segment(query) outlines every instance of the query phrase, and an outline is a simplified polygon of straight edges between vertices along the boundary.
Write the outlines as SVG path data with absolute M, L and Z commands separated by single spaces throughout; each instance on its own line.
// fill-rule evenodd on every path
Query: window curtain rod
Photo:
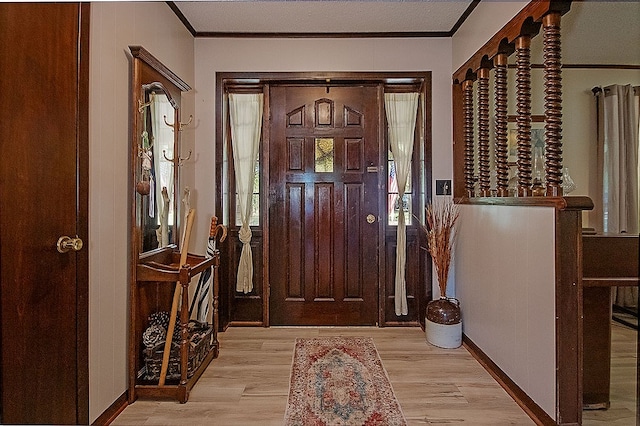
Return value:
M 605 94 L 606 95 L 609 88 L 613 86 L 614 85 L 610 86 L 607 86 L 603 88 L 598 86 L 593 87 L 591 90 L 594 96 L 597 96 L 604 92 Z M 636 95 L 640 95 L 640 86 L 633 86 L 635 96 Z

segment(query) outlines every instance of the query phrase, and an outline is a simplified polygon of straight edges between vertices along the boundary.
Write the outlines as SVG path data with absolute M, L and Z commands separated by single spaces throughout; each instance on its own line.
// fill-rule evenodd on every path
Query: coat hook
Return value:
M 151 105 L 153 102 L 155 94 L 155 92 L 151 92 L 149 102 L 143 103 L 139 98 L 138 101 L 138 110 L 141 114 L 143 112 L 146 107 Z
M 163 152 L 163 156 L 165 159 L 166 160 L 170 162 L 174 162 L 174 159 L 169 159 L 166 154 L 166 150 L 161 151 Z
M 138 100 L 138 110 L 141 114 L 143 112 L 146 107 L 151 105 L 151 102 L 144 103 L 140 100 Z
M 328 94 L 330 92 L 330 88 L 329 83 L 330 85 L 330 79 L 328 78 L 325 80 L 327 84 L 326 87 L 326 93 Z
M 189 160 L 191 158 L 192 152 L 191 150 L 190 150 L 187 157 L 186 158 L 182 158 L 178 157 L 178 162 L 177 160 L 178 166 L 182 166 L 184 162 Z M 175 158 L 173 159 L 168 158 L 166 154 L 166 150 L 163 150 L 163 155 L 165 159 L 166 160 L 170 162 L 175 163 Z
M 179 122 L 179 128 L 178 130 L 180 131 L 185 127 L 191 124 L 193 120 L 193 115 L 191 115 L 190 114 L 189 119 L 186 123 Z M 166 125 L 173 128 L 174 126 L 174 124 L 172 124 L 168 123 L 166 115 L 163 116 L 163 117 Z
M 187 126 L 191 124 L 193 120 L 193 115 L 190 115 L 189 118 L 189 120 L 185 123 L 180 122 L 179 125 L 179 130 L 182 130 L 182 128 Z

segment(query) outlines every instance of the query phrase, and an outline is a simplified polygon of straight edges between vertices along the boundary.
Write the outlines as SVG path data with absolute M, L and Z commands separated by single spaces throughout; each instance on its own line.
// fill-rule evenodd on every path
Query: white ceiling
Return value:
M 569 12 L 563 16 L 561 24 L 562 30 L 562 54 L 563 62 L 569 64 L 613 64 L 640 65 L 640 1 L 574 1 Z M 533 40 L 541 46 L 542 37 L 537 37 Z M 532 45 L 532 51 L 536 48 Z M 542 51 L 539 45 L 538 50 Z
M 288 37 L 344 35 L 350 37 L 381 36 L 451 36 L 451 32 L 465 17 L 465 11 L 472 12 L 476 2 L 469 0 L 275 0 L 252 1 L 248 0 L 217 0 L 213 1 L 178 1 L 168 3 L 182 15 L 196 36 L 272 36 L 276 35 Z M 570 11 L 562 18 L 562 61 L 569 64 L 640 64 L 640 1 L 586 1 L 573 1 Z M 536 49 L 541 50 L 542 37 L 535 37 L 532 49 L 536 54 Z M 482 0 L 487 1 L 509 1 L 505 0 Z
M 326 1 L 314 0 L 278 0 L 256 1 L 221 0 L 215 1 L 173 2 L 197 33 L 272 33 L 287 34 L 310 33 L 320 34 L 333 33 L 414 33 L 450 32 L 467 9 L 472 4 L 472 0 L 415 0 L 411 1 L 391 0 Z

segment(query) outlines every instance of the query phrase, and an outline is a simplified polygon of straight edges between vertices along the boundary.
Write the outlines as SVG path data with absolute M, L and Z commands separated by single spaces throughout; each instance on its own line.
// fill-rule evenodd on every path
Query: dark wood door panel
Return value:
M 375 324 L 378 316 L 378 274 L 375 268 L 365 268 L 365 260 L 377 259 L 378 239 L 378 225 L 365 223 L 369 211 L 378 217 L 377 174 L 368 174 L 366 164 L 378 164 L 379 141 L 377 135 L 379 112 L 376 89 L 359 87 L 332 89 L 328 95 L 322 88 L 282 87 L 272 87 L 271 102 L 272 112 L 270 182 L 271 205 L 270 230 L 271 324 L 334 325 Z M 326 154 L 325 148 L 333 160 L 317 168 L 316 159 Z
M 305 187 L 304 183 L 287 183 L 286 187 L 285 202 L 285 214 L 284 229 L 286 233 L 285 237 L 286 245 L 279 251 L 285 255 L 281 259 L 279 255 L 274 261 L 281 260 L 283 266 L 287 272 L 287 286 L 286 297 L 290 300 L 295 299 L 300 300 L 304 300 L 304 288 L 303 284 L 305 275 L 304 238 L 305 225 L 304 221 L 305 203 Z
M 424 269 L 430 267 L 430 258 L 427 251 L 420 244 L 415 229 L 407 228 L 406 270 L 405 274 L 408 311 L 408 315 L 400 316 L 395 315 L 395 285 L 396 241 L 395 228 L 392 235 L 387 234 L 386 251 L 386 282 L 384 308 L 388 325 L 415 323 L 421 320 L 420 316 L 424 316 L 426 311 L 419 305 L 431 292 L 431 283 L 425 280 L 431 275 L 425 273 Z
M 340 271 L 338 263 L 342 254 L 339 249 L 334 243 L 334 239 L 341 238 L 340 225 L 341 213 L 338 206 L 334 201 L 334 183 L 315 183 L 310 195 L 312 214 L 307 216 L 307 221 L 312 223 L 312 236 L 305 235 L 307 243 L 307 257 L 308 261 L 305 266 L 308 273 L 309 280 L 305 280 L 306 300 L 321 301 L 341 301 L 343 297 L 341 291 L 342 284 L 339 276 L 334 276 L 334 270 Z
M 315 300 L 328 299 L 364 299 L 363 279 L 364 255 L 364 242 L 362 218 L 365 213 L 362 207 L 364 203 L 364 190 L 362 184 L 344 184 L 343 198 L 342 202 L 334 202 L 333 189 L 331 184 L 317 184 L 312 192 L 315 196 L 309 207 L 313 209 L 317 220 L 313 221 L 314 245 L 310 255 L 316 256 L 306 261 L 304 248 L 305 212 L 304 183 L 287 183 L 285 228 L 286 238 L 284 262 L 287 270 L 288 282 L 286 296 L 288 300 L 302 299 L 304 295 L 304 287 L 313 290 L 307 295 Z M 335 246 L 333 239 L 336 232 L 343 236 L 342 247 L 335 248 L 336 256 L 333 251 L 325 248 Z M 307 272 L 312 273 L 313 286 L 305 286 L 306 265 L 312 266 Z M 342 276 L 334 277 L 333 271 L 344 271 Z M 340 218 L 337 217 L 336 206 L 345 206 L 339 211 Z
M 363 280 L 364 280 L 365 256 L 366 251 L 364 239 L 368 237 L 364 235 L 365 229 L 365 225 L 361 219 L 368 214 L 364 209 L 365 200 L 364 185 L 360 183 L 349 183 L 344 185 L 344 199 L 343 203 L 344 207 L 344 250 L 345 254 L 344 277 L 344 298 L 350 300 L 364 300 L 366 295 Z
M 1 422 L 8 423 L 78 424 L 88 422 L 88 416 L 86 279 L 86 252 L 59 253 L 56 249 L 57 239 L 64 235 L 86 237 L 86 186 L 82 192 L 78 185 L 87 185 L 80 167 L 86 167 L 86 103 L 87 68 L 80 66 L 81 49 L 86 49 L 81 19 L 87 21 L 89 8 L 74 4 L 41 4 L 17 3 L 0 5 L 0 69 L 4 70 L 0 83 L 0 109 L 7 115 L 0 130 L 0 185 L 1 371 Z
M 227 239 L 225 243 L 230 245 L 229 251 L 231 251 L 228 262 L 233 274 L 229 275 L 229 269 L 225 270 L 229 281 L 229 293 L 227 296 L 231 301 L 230 305 L 231 309 L 229 313 L 231 322 L 257 325 L 262 323 L 263 317 L 263 300 L 261 296 L 263 293 L 264 278 L 263 249 L 263 234 L 261 231 L 252 229 L 252 238 L 250 243 L 252 252 L 253 264 L 253 289 L 248 295 L 241 292 L 235 291 L 237 274 L 235 275 L 239 263 L 243 245 L 238 236 L 238 229 L 230 231 Z

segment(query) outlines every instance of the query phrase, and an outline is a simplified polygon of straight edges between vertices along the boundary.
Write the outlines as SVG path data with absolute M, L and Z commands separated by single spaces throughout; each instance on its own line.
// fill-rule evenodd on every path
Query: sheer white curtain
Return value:
M 595 203 L 597 222 L 595 226 L 598 231 L 608 233 L 617 233 L 638 234 L 639 222 L 638 191 L 639 187 L 638 150 L 640 143 L 640 90 L 630 85 L 612 85 L 603 88 L 598 96 L 599 112 L 598 156 L 598 180 L 601 184 L 601 203 Z M 637 306 L 637 287 L 621 287 L 614 290 L 614 303 L 621 306 Z
M 169 228 L 174 222 L 173 204 L 169 202 L 174 196 L 174 187 L 173 170 L 174 164 L 164 157 L 173 158 L 174 140 L 174 128 L 166 124 L 165 117 L 167 122 L 173 123 L 175 119 L 175 110 L 164 93 L 155 93 L 151 94 L 150 103 L 152 130 L 153 167 L 151 188 L 149 204 L 149 217 L 158 217 L 159 227 L 156 231 L 159 247 L 169 246 Z
M 408 310 L 406 294 L 405 268 L 406 262 L 406 223 L 404 210 L 402 206 L 402 201 L 409 173 L 414 142 L 414 135 L 419 95 L 418 93 L 385 93 L 385 108 L 388 125 L 389 140 L 394 160 L 398 190 L 398 198 L 400 203 L 397 232 L 396 268 L 395 283 L 395 312 L 397 316 L 408 314 Z
M 253 289 L 253 268 L 252 255 L 250 243 L 252 235 L 249 223 L 252 207 L 255 162 L 257 158 L 262 125 L 263 101 L 263 94 L 229 94 L 229 104 L 232 145 L 237 192 L 242 224 L 239 233 L 239 238 L 243 245 L 237 273 L 236 292 L 250 293 Z

